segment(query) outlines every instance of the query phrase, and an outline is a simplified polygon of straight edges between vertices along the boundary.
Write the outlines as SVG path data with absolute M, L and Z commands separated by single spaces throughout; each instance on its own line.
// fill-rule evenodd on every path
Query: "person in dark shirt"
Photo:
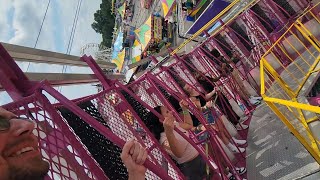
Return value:
M 239 123 L 241 120 L 242 122 L 248 119 L 248 117 L 246 117 L 240 118 L 233 109 L 229 101 L 222 92 L 219 92 L 215 94 L 210 98 L 212 99 L 216 99 L 215 103 L 219 108 L 226 116 L 230 121 L 237 129 L 238 130 L 246 129 L 249 127 L 248 126 L 243 124 L 242 127 L 242 129 Z M 196 73 L 195 78 L 196 76 L 197 80 L 202 86 L 206 92 L 212 92 L 213 89 L 215 89 L 215 87 L 213 84 L 213 83 L 218 81 L 221 76 L 217 77 L 218 78 L 213 78 L 206 76 L 206 78 L 203 76 L 197 75 Z M 211 80 L 212 83 L 208 82 L 208 80 Z M 217 94 L 219 93 L 220 96 L 219 97 L 215 97 L 219 95 Z
M 210 59 L 217 65 L 216 68 L 221 75 L 223 77 L 227 77 L 230 75 L 235 82 L 234 83 L 235 86 L 238 93 L 243 100 L 247 101 L 251 104 L 253 105 L 257 105 L 261 103 L 262 98 L 260 97 L 255 97 L 250 94 L 245 87 L 242 80 L 241 79 L 239 70 L 236 67 L 235 69 L 229 64 L 239 61 L 238 57 L 236 53 L 234 53 L 229 61 L 227 60 L 222 56 L 221 55 L 217 49 L 213 49 L 210 53 L 214 58 Z

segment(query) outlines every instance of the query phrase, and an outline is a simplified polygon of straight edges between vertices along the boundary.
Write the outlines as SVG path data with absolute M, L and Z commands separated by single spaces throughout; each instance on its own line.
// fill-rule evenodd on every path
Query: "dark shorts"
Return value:
M 190 161 L 185 163 L 179 164 L 179 167 L 181 171 L 185 176 L 187 180 L 203 180 L 206 176 L 206 164 L 205 162 L 199 154 L 196 158 Z
M 218 119 L 215 117 L 216 116 L 212 114 L 211 111 L 212 110 L 207 110 L 209 111 L 204 112 L 204 116 L 207 120 L 208 123 L 211 124 L 215 123 L 215 119 Z
M 209 137 L 209 133 L 207 132 L 205 132 L 203 133 L 196 138 L 200 141 L 202 141 L 207 140 Z M 199 131 L 197 130 L 196 129 L 195 134 L 198 134 L 203 131 Z

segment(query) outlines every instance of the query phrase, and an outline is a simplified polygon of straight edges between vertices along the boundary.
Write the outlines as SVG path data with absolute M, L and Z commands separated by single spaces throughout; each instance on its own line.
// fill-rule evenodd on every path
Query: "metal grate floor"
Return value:
M 248 138 L 247 157 L 246 161 L 248 172 L 247 176 L 249 180 L 285 180 L 300 179 L 304 177 L 308 180 L 316 180 L 320 179 L 320 174 L 311 174 L 320 170 L 320 166 L 316 162 L 300 143 L 288 130 L 285 126 L 265 103 L 264 103 L 258 107 L 254 113 L 250 125 L 250 129 L 248 133 Z

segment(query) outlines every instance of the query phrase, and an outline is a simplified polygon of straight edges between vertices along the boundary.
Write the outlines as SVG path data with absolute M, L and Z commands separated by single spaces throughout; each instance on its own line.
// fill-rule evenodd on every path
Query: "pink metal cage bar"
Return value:
M 4 107 L 20 116 L 24 116 L 35 121 L 37 125 L 34 131 L 34 135 L 39 139 L 39 149 L 45 160 L 49 162 L 50 168 L 48 175 L 45 179 L 53 179 L 57 178 L 62 179 L 98 179 L 100 178 L 107 179 L 104 173 L 79 139 L 57 111 L 53 107 L 45 96 L 38 91 L 42 84 L 38 82 L 32 82 L 31 83 L 1 44 L 0 43 L 0 61 L 2 65 L 0 68 L 0 84 L 8 93 L 15 102 L 5 105 Z
M 220 81 L 223 86 L 219 85 L 219 83 L 216 83 L 218 86 L 223 88 L 227 95 L 230 100 L 231 98 L 237 102 L 241 102 L 247 109 L 255 109 L 251 105 L 244 102 L 244 101 L 248 99 L 244 99 L 240 98 L 238 90 L 238 88 L 236 87 L 240 86 L 237 81 L 235 81 L 231 75 L 229 75 L 226 77 L 220 78 Z M 207 53 L 202 53 L 204 52 L 200 50 L 199 53 L 200 54 L 207 59 L 215 58 L 215 61 L 219 62 L 219 60 L 212 56 L 209 57 Z M 217 69 L 221 67 L 220 66 L 212 62 L 207 62 L 212 64 L 211 68 L 213 69 Z M 235 67 L 234 63 L 233 66 L 234 67 Z M 241 74 L 241 73 L 242 72 L 238 73 Z
M 37 125 L 35 130 L 32 132 L 38 137 L 39 143 L 39 148 L 44 159 L 50 164 L 50 168 L 47 179 L 107 179 L 104 173 L 97 163 L 86 149 L 72 129 L 65 121 L 63 117 L 56 111 L 45 96 L 38 92 L 30 96 L 21 99 L 10 104 L 5 105 L 4 108 L 13 112 L 17 115 L 29 118 L 35 121 Z
M 167 172 L 163 172 L 163 170 L 153 170 L 161 179 L 165 178 L 166 179 L 170 178 L 175 179 L 179 179 L 183 178 L 183 176 L 168 156 L 164 152 L 160 147 L 155 139 L 150 132 L 146 127 L 139 116 L 137 114 L 133 107 L 130 106 L 123 95 L 124 92 L 129 95 L 137 102 L 142 102 L 124 86 L 119 83 L 113 84 L 112 83 L 107 85 L 113 87 L 112 94 L 107 96 L 112 99 L 115 104 L 109 105 L 107 109 L 100 107 L 99 109 L 103 117 L 108 117 L 108 119 L 112 119 L 112 121 L 109 121 L 109 126 L 118 137 L 124 138 L 130 136 L 130 133 L 136 134 L 136 138 L 140 134 L 136 131 L 144 131 L 143 136 L 138 139 L 140 143 L 145 145 L 150 153 L 149 156 L 154 157 L 150 160 L 158 167 L 163 167 L 165 163 L 168 169 Z M 113 118 L 115 112 L 118 112 L 124 120 L 120 121 Z M 133 85 L 133 90 L 142 92 L 141 95 L 147 95 L 141 88 Z M 159 179 L 156 175 L 150 171 L 148 171 L 147 176 L 153 179 Z M 83 57 L 84 60 L 93 64 L 95 63 L 92 58 L 88 57 Z M 125 131 L 121 122 L 125 122 L 125 123 L 130 130 Z M 105 99 L 104 101 L 100 101 L 97 105 L 105 105 Z M 154 105 L 155 101 L 149 101 L 149 105 Z M 93 69 L 95 67 L 89 66 Z M 120 89 L 122 92 L 121 94 Z M 158 175 L 161 174 L 161 176 Z
M 219 149 L 217 150 L 222 154 L 224 159 L 227 161 L 228 165 L 232 168 L 234 168 L 230 160 L 223 150 L 221 146 L 221 145 L 216 138 L 216 133 L 212 127 L 206 123 L 207 121 L 197 109 L 193 104 L 187 97 L 183 92 L 183 91 L 180 86 L 179 89 L 180 89 L 178 92 L 174 91 L 167 86 L 166 83 L 169 81 L 164 82 L 160 81 L 160 78 L 149 75 L 149 76 L 152 80 L 153 83 L 157 82 L 158 85 L 166 89 L 170 94 L 175 96 L 178 99 L 183 99 L 188 102 L 191 109 L 189 109 L 198 119 L 202 124 L 204 124 L 207 130 L 211 135 L 211 139 L 210 140 L 212 146 Z M 178 86 L 173 79 L 169 73 L 169 78 L 167 78 L 172 80 L 169 80 L 177 85 L 175 86 Z M 196 145 L 200 143 L 196 141 Z M 238 176 L 236 172 L 235 171 L 236 176 Z M 165 73 L 165 71 L 164 71 L 161 73 Z M 166 106 L 170 107 L 170 105 L 168 105 Z M 194 135 L 192 136 L 196 137 L 196 135 Z
M 64 108 L 68 109 L 78 117 L 88 124 L 105 137 L 113 142 L 121 148 L 124 144 L 127 136 L 131 136 L 137 139 L 141 138 L 126 122 L 132 117 L 124 113 L 124 105 L 119 105 L 117 109 L 112 109 L 114 107 L 107 103 L 105 96 L 102 93 L 81 99 L 80 101 L 91 101 L 106 119 L 106 115 L 111 115 L 124 127 L 120 128 L 114 127 L 114 133 L 110 129 L 85 112 L 73 102 L 67 99 L 53 88 L 46 82 L 41 83 L 35 82 L 29 82 L 27 78 L 18 78 L 20 77 L 10 78 L 7 76 L 0 77 L 3 87 L 9 90 L 11 95 L 15 98 L 15 102 L 4 106 L 18 115 L 23 115 L 32 119 L 37 122 L 37 127 L 33 133 L 39 138 L 39 147 L 44 159 L 48 161 L 50 165 L 50 170 L 46 179 L 108 179 L 104 172 L 89 152 L 90 147 L 86 147 L 68 124 L 66 119 L 61 115 L 41 92 L 43 90 L 57 100 Z M 147 178 L 158 179 L 180 179 L 176 172 L 170 173 L 172 168 L 169 167 L 168 173 L 155 165 L 157 159 L 151 154 L 145 164 L 149 170 L 147 174 Z M 11 57 L 2 48 L 1 61 L 3 58 L 3 54 L 7 55 L 6 63 L 10 65 L 4 67 L 6 74 L 10 73 L 14 69 L 18 72 L 15 74 L 11 73 L 11 76 L 18 75 L 24 76 L 22 72 Z M 110 108 L 113 114 L 103 114 L 104 110 Z M 34 85 L 32 89 L 23 89 L 31 84 Z M 158 152 L 154 146 L 152 150 Z M 19 85 L 25 85 L 21 88 Z M 29 97 L 26 93 L 31 94 Z M 118 112 L 122 112 L 121 116 Z
M 153 84 L 153 86 L 155 86 L 153 82 L 152 81 L 148 81 L 150 82 L 149 84 L 145 82 L 142 83 L 144 83 L 143 85 L 145 88 L 147 84 L 147 87 L 152 87 L 149 85 Z M 176 130 L 177 132 L 184 137 L 190 142 L 192 143 L 192 142 L 187 136 L 186 138 L 184 134 L 177 129 Z M 234 173 L 236 173 L 236 176 L 238 176 L 236 171 L 235 170 L 232 165 L 230 166 Z M 213 166 L 207 158 L 207 164 L 213 168 Z M 135 89 L 133 90 L 137 90 L 136 87 L 138 86 L 130 85 Z M 86 57 L 86 61 L 90 61 L 93 59 L 87 59 Z M 117 83 L 118 86 L 122 87 L 124 87 L 120 85 L 122 84 Z M 158 88 L 151 88 L 152 90 L 156 90 Z M 152 111 L 154 114 L 154 110 L 150 109 L 148 110 Z M 147 106 L 149 105 L 145 103 L 144 105 Z M 196 148 L 198 149 L 196 145 L 193 143 Z M 213 139 L 217 142 L 215 143 L 219 142 L 215 139 Z M 158 96 L 152 96 L 155 97 L 160 97 Z M 203 152 L 202 150 L 202 155 L 204 155 Z M 134 97 L 134 96 L 132 93 L 131 95 Z M 141 103 L 143 104 L 142 101 Z M 218 146 L 219 148 L 219 143 Z M 151 97 L 150 95 L 149 97 Z M 144 98 L 146 98 L 145 96 Z M 137 99 L 136 97 L 135 99 Z M 132 112 L 134 112 L 133 110 Z M 157 114 L 156 112 L 155 114 Z M 128 91 L 127 92 L 128 94 Z M 221 150 L 221 147 L 220 148 Z M 222 153 L 223 155 L 223 152 Z
M 197 82 L 195 78 L 181 59 L 177 59 L 177 62 L 173 64 L 168 67 L 162 67 L 165 71 L 161 72 L 164 73 L 168 74 L 169 78 L 171 75 L 171 80 L 170 78 L 162 82 L 167 82 L 165 83 L 171 82 L 178 77 L 180 77 L 181 78 L 177 80 L 181 81 L 188 85 L 200 94 L 201 97 L 205 99 L 204 93 L 208 93 L 210 92 L 205 92 L 204 88 Z M 223 114 L 228 114 L 227 111 L 232 112 L 233 112 L 230 105 L 227 105 L 227 103 L 224 98 L 223 99 L 220 91 L 219 93 L 218 91 L 220 103 L 221 101 L 223 105 L 223 108 L 218 112 L 223 112 Z M 215 86 L 213 82 L 210 80 L 204 75 L 200 73 L 200 76 L 204 77 L 211 85 Z M 186 97 L 185 93 L 183 93 L 182 87 L 180 87 L 175 83 L 177 88 L 180 90 L 178 92 L 182 94 Z M 232 117 L 236 119 L 236 114 L 232 113 Z M 190 81 L 187 80 L 194 79 L 192 80 L 196 82 L 194 84 Z

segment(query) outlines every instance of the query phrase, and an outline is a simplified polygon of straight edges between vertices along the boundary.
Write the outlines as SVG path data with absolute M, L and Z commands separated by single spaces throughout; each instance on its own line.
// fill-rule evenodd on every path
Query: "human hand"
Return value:
M 17 116 L 13 113 L 9 111 L 8 111 L 5 109 L 1 107 L 0 108 L 0 116 L 6 119 L 9 119 L 13 117 L 15 117 Z
M 175 119 L 173 116 L 168 116 L 170 117 L 166 117 L 163 122 L 164 130 L 167 132 L 173 132 L 174 127 L 174 123 Z
M 137 142 L 133 139 L 132 139 L 128 141 L 127 141 L 122 149 L 121 158 L 128 171 L 129 175 L 129 179 L 135 179 L 137 180 L 144 179 L 146 170 L 146 168 L 143 164 L 147 158 L 148 155 L 146 149 L 144 148 Z
M 187 109 L 188 105 L 188 104 L 185 100 L 181 100 L 179 103 L 180 107 L 183 109 Z

